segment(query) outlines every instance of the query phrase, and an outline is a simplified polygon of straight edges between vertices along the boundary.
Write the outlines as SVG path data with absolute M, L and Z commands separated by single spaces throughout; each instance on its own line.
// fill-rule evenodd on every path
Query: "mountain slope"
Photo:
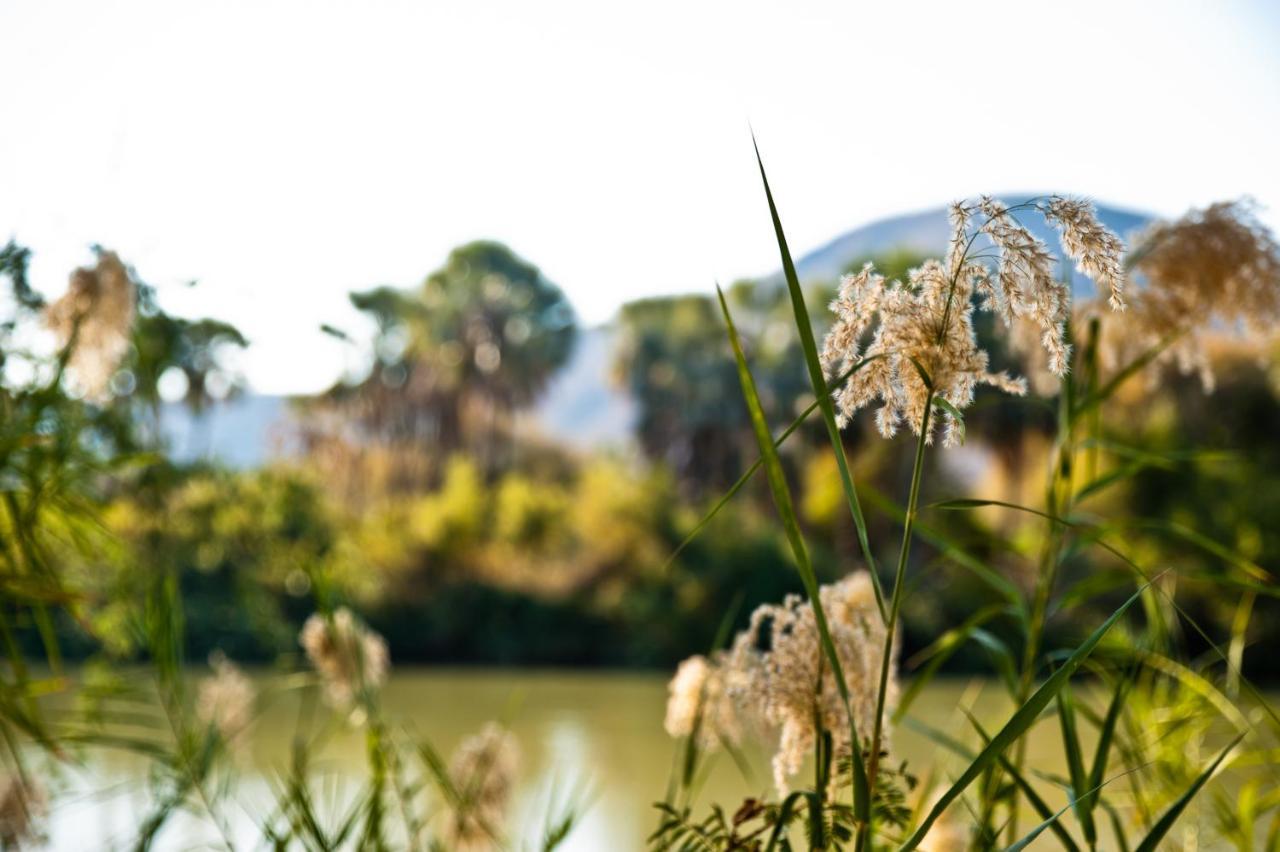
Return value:
M 891 249 L 904 248 L 931 256 L 940 256 L 945 253 L 950 233 L 946 207 L 939 208 L 882 219 L 854 229 L 807 253 L 796 261 L 797 274 L 803 282 L 834 281 L 853 263 L 873 254 Z M 1102 223 L 1124 238 L 1148 224 L 1153 218 L 1146 214 L 1122 208 L 1099 204 L 1096 209 Z M 1057 234 L 1037 214 L 1019 217 L 1032 233 L 1053 247 L 1057 247 Z M 1032 196 L 1024 195 L 998 196 L 1010 206 L 1024 202 Z M 1075 284 L 1078 289 L 1083 281 L 1076 274 Z M 781 281 L 780 273 L 776 273 L 769 279 Z

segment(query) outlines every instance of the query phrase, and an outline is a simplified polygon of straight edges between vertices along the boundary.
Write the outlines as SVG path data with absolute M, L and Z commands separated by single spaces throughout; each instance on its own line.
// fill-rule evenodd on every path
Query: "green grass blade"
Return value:
M 1148 834 L 1136 848 L 1134 852 L 1156 852 L 1158 845 L 1174 824 L 1190 802 L 1209 779 L 1228 755 L 1242 739 L 1244 735 L 1240 734 L 1226 747 L 1205 771 L 1200 774 L 1191 785 L 1169 808 L 1159 819 Z
M 1064 748 L 1066 755 L 1076 814 L 1084 833 L 1085 839 L 1090 848 L 1096 848 L 1097 832 L 1091 809 L 1091 799 L 1088 793 L 1089 789 L 1076 723 L 1076 712 L 1069 685 L 1064 685 L 1056 700 Z
M 1139 598 L 1145 586 L 1123 604 L 1076 649 L 1057 671 L 1050 676 L 1013 715 L 957 780 L 937 801 L 929 813 L 901 848 L 905 852 L 915 849 L 922 841 L 930 828 L 943 812 L 986 768 L 992 764 L 1035 723 L 1039 716 L 1110 629 Z
M 753 141 L 758 165 L 770 211 L 774 231 L 812 389 L 819 405 L 837 463 L 844 492 L 856 527 L 860 545 L 873 581 L 873 586 L 883 619 L 887 615 L 877 567 L 870 547 L 866 524 L 835 416 L 834 406 L 822 368 L 811 323 L 798 278 L 759 151 L 753 135 Z
M 850 727 L 853 763 L 854 808 L 856 817 L 865 823 L 870 813 L 869 785 L 859 737 L 851 708 L 848 686 L 821 604 L 817 579 L 795 513 L 784 471 L 767 424 L 757 390 L 743 351 L 740 339 L 722 291 L 717 286 L 717 292 L 737 366 L 740 381 L 774 501 L 795 559 L 800 576 L 810 600 L 823 649 L 832 667 L 832 674 L 844 704 Z
M 765 848 L 766 852 L 771 852 L 778 847 L 779 842 L 786 844 L 785 834 L 797 802 L 801 800 L 803 794 L 798 791 L 789 794 L 783 801 L 779 810 L 778 818 Z
M 1062 813 L 1054 814 L 1021 772 L 1006 758 L 1002 755 L 999 762 L 1001 767 L 1014 781 L 1043 822 L 1042 826 L 1052 831 L 1067 852 L 1078 852 L 1079 847 L 1058 820 Z M 984 742 L 989 742 L 990 737 L 978 721 L 967 710 L 965 714 Z
M 1091 790 L 1100 785 L 1106 770 L 1112 742 L 1132 680 L 1132 670 L 1118 682 L 1105 716 L 1099 728 L 1099 737 L 1087 785 Z M 1091 811 L 1097 804 L 1096 794 L 1090 794 L 1083 806 Z
M 964 443 L 966 434 L 965 429 L 964 415 L 957 407 L 943 397 L 934 397 L 933 404 L 947 414 L 955 424 L 959 434 L 959 440 L 962 445 Z

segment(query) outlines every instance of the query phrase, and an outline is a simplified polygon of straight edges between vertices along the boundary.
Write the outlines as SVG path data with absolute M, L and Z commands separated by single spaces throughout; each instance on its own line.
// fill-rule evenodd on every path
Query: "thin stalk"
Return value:
M 918 503 L 925 448 L 929 431 L 934 395 L 931 389 L 926 398 L 920 433 L 917 441 L 902 539 L 890 604 L 890 613 L 886 628 L 886 639 L 883 651 L 868 770 L 869 789 L 874 793 L 883 732 L 883 722 L 888 680 L 898 619 L 905 585 L 905 571 L 908 560 L 913 527 L 918 511 Z
M 1060 552 L 1064 537 L 1063 529 L 1050 519 L 1041 556 L 1032 605 L 1027 624 L 1027 638 L 1024 647 L 1021 676 L 1018 691 L 1014 696 L 1016 703 L 1021 704 L 1027 700 L 1035 681 L 1036 663 L 1041 650 L 1049 603 L 1056 583 Z M 1047 514 L 1052 517 L 1064 516 L 1069 512 L 1073 492 L 1076 419 L 1073 376 L 1069 373 L 1063 377 L 1059 396 L 1057 432 L 1046 492 Z M 1010 805 L 1008 827 L 1010 839 L 1019 837 L 1018 822 L 1019 793 L 1015 789 Z M 1025 738 L 1019 740 L 1014 755 L 1014 767 L 1020 774 L 1025 764 L 1027 744 Z M 1067 334 L 1070 341 L 1070 326 L 1068 322 Z

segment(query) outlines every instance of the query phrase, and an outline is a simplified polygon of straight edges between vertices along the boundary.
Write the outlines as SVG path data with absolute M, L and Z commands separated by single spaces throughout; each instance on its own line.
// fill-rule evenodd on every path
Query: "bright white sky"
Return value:
M 358 329 L 344 294 L 376 284 L 412 285 L 441 263 L 450 247 L 479 236 L 505 240 L 566 290 L 586 323 L 606 321 L 625 300 L 771 271 L 777 262 L 748 137 L 748 121 L 756 128 L 794 250 L 799 254 L 864 221 L 984 191 L 1058 190 L 1172 215 L 1218 198 L 1254 194 L 1274 227 L 1280 207 L 1280 13 L 1266 3 L 1133 3 L 689 2 L 296 2 L 6 2 L 0 5 L 0 72 L 6 123 L 0 134 L 0 240 L 11 235 L 33 248 L 36 286 L 56 293 L 95 242 L 117 249 L 178 313 L 214 315 L 237 323 L 254 342 L 239 364 L 257 391 L 298 392 L 319 389 L 356 359 L 317 329 L 322 321 Z

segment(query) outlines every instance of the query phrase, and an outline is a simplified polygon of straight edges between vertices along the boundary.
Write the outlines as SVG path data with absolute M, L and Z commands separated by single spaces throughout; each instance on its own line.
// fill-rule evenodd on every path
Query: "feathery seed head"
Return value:
M 251 682 L 238 667 L 223 655 L 217 654 L 210 659 L 214 674 L 201 679 L 198 690 L 197 716 L 202 722 L 215 728 L 226 742 L 233 745 L 241 743 L 252 717 L 255 692 Z
M 451 849 L 474 850 L 500 848 L 497 841 L 514 786 L 520 758 L 519 747 L 513 734 L 496 722 L 489 722 L 477 733 L 463 740 L 452 755 L 449 768 L 449 776 L 461 799 L 450 813 L 448 827 Z
M 757 730 L 777 736 L 777 749 L 773 760 L 774 778 L 780 792 L 786 790 L 788 778 L 796 773 L 822 731 L 829 732 L 838 750 L 863 746 L 850 741 L 849 721 L 841 694 L 823 650 L 812 605 L 794 594 L 777 605 L 762 605 L 752 614 L 748 629 L 739 634 L 721 662 L 728 691 L 740 713 L 751 713 Z M 875 599 L 869 574 L 858 571 L 818 591 L 851 699 L 850 709 L 860 736 L 869 736 L 873 727 L 886 632 Z M 897 697 L 896 668 L 892 666 L 885 707 L 893 708 Z
M 1162 341 L 1173 341 L 1157 360 L 1176 364 L 1182 373 L 1199 372 L 1205 390 L 1212 390 L 1214 378 L 1205 347 L 1208 338 L 1216 334 L 1236 334 L 1253 339 L 1268 339 L 1280 324 L 1280 246 L 1271 232 L 1257 220 L 1253 204 L 1247 200 L 1215 203 L 1202 210 L 1192 210 L 1177 221 L 1152 224 L 1136 241 L 1131 263 L 1138 287 L 1129 321 L 1113 334 L 1105 335 L 1103 356 L 1114 363 L 1131 356 L 1124 350 L 1145 349 Z
M 341 607 L 330 616 L 316 613 L 309 617 L 300 634 L 299 640 L 313 666 L 320 675 L 330 704 L 339 708 L 349 708 L 360 694 L 376 690 L 385 680 L 389 667 L 389 656 L 386 644 L 382 637 L 365 626 L 346 607 Z
M 45 309 L 45 323 L 54 333 L 61 347 L 72 347 L 68 365 L 77 382 L 89 398 L 103 398 L 107 393 L 109 383 L 128 348 L 136 301 L 134 284 L 123 264 L 114 252 L 102 252 L 95 267 L 78 268 L 72 273 L 66 293 Z
M 971 403 L 976 386 L 986 384 L 1013 394 L 1025 394 L 1026 382 L 1007 374 L 989 372 L 987 353 L 978 347 L 973 326 L 974 306 L 1000 316 L 1008 326 L 1029 322 L 1047 354 L 1048 370 L 1059 377 L 1067 372 L 1071 355 L 1064 328 L 1071 309 L 1070 283 L 1054 279 L 1055 256 L 1015 216 L 1021 210 L 1037 213 L 1059 227 L 1064 251 L 1109 294 L 1113 308 L 1122 308 L 1121 242 L 1098 222 L 1089 203 L 1054 196 L 1012 207 L 986 196 L 973 203 L 954 203 L 949 210 L 952 232 L 945 262 L 929 261 L 911 272 L 906 283 L 887 282 L 868 265 L 855 275 L 846 276 L 831 307 L 837 318 L 824 343 L 822 361 L 828 376 L 843 375 L 864 359 L 873 358 L 834 392 L 842 426 L 861 407 L 880 401 L 875 421 L 881 434 L 890 438 L 904 419 L 918 435 L 930 393 L 960 410 Z M 980 236 L 988 239 L 995 251 L 995 270 L 986 267 L 983 252 L 973 250 Z M 959 429 L 949 413 L 943 412 L 946 445 L 958 443 Z

